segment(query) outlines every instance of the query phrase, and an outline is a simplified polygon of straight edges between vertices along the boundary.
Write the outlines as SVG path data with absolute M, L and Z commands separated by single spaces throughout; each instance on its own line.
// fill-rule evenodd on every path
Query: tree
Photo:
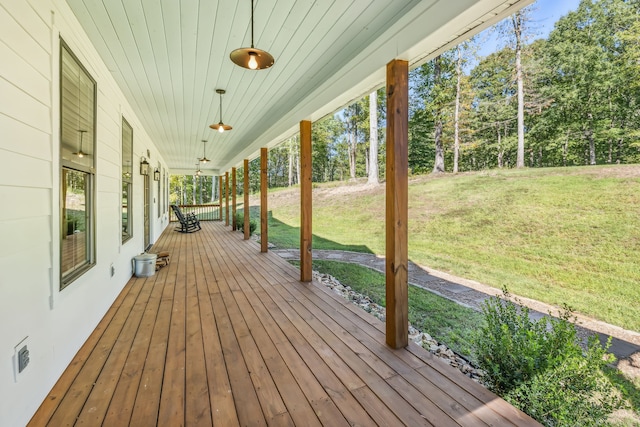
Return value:
M 566 155 L 568 164 L 594 164 L 608 162 L 624 162 L 627 155 L 632 155 L 625 143 L 625 135 L 633 135 L 631 130 L 638 127 L 638 92 L 628 89 L 634 87 L 626 73 L 634 60 L 627 55 L 635 41 L 625 40 L 624 35 L 633 30 L 639 18 L 638 1 L 602 0 L 596 2 L 582 0 L 577 9 L 559 20 L 549 37 L 545 51 L 544 64 L 550 71 L 548 82 L 549 92 L 554 101 L 544 118 L 556 120 L 556 134 L 566 136 Z
M 512 64 L 513 56 L 510 48 L 506 47 L 501 50 L 486 57 L 471 71 L 470 79 L 474 94 L 473 102 L 475 115 L 474 126 L 475 137 L 477 141 L 476 148 L 477 163 L 471 168 L 502 167 L 509 164 L 509 159 L 514 150 L 513 126 L 515 113 L 514 108 L 514 97 L 516 90 L 512 77 Z
M 358 163 L 358 152 L 367 138 L 368 128 L 368 103 L 364 102 L 364 99 L 360 99 L 345 108 L 342 112 L 344 130 L 348 148 L 349 174 L 352 180 L 358 176 L 358 166 L 366 168 L 368 167 L 366 159 L 367 155 L 366 150 L 362 150 L 362 154 L 366 157 L 363 162 Z
M 435 161 L 432 173 L 441 173 L 445 171 L 444 160 L 444 152 L 442 138 L 443 121 L 442 116 L 443 113 L 439 105 L 434 107 L 434 131 L 435 153 Z M 441 55 L 438 55 L 434 60 L 434 86 L 441 85 L 442 74 L 441 63 Z
M 524 12 L 521 10 L 511 16 L 515 40 L 515 66 L 517 89 L 517 130 L 518 138 L 517 155 L 516 168 L 524 168 L 524 97 L 523 78 L 521 57 L 522 53 L 522 47 L 523 27 L 525 24 Z
M 369 136 L 370 140 L 369 155 L 368 182 L 370 184 L 376 185 L 379 183 L 378 162 L 378 117 L 377 112 L 378 108 L 377 103 L 377 91 L 373 91 L 369 96 L 369 115 L 370 127 Z
M 456 48 L 457 57 L 456 64 L 456 90 L 454 116 L 454 154 L 453 173 L 458 173 L 459 169 L 460 136 L 459 130 L 460 124 L 461 84 L 462 86 L 462 67 L 463 63 L 462 56 L 462 45 L 458 44 Z

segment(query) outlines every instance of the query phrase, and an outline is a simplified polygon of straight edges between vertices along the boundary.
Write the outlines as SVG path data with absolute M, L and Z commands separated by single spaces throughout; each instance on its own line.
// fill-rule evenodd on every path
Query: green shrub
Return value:
M 235 215 L 237 229 L 241 231 L 242 232 L 244 232 L 244 213 L 242 212 L 236 212 L 236 217 Z M 249 232 L 252 236 L 257 227 L 257 223 L 254 219 L 250 219 L 250 227 Z
M 610 414 L 623 406 L 622 398 L 603 371 L 609 360 L 606 349 L 601 346 L 596 336 L 592 336 L 589 341 L 587 353 L 582 357 L 569 357 L 552 367 L 536 375 L 529 381 L 512 390 L 504 396 L 507 401 L 518 407 L 543 424 L 549 426 L 597 426 L 606 425 Z
M 486 373 L 485 381 L 488 387 L 522 410 L 546 425 L 557 426 L 599 425 L 604 422 L 609 414 L 623 405 L 620 397 L 601 369 L 614 358 L 606 352 L 608 346 L 603 348 L 595 336 L 591 338 L 585 355 L 577 342 L 575 326 L 570 322 L 572 314 L 568 307 L 564 306 L 558 318 L 544 317 L 537 321 L 531 320 L 529 309 L 520 305 L 517 299 L 512 302 L 509 293 L 504 289 L 504 299 L 492 297 L 483 304 L 484 323 L 474 338 L 476 361 Z

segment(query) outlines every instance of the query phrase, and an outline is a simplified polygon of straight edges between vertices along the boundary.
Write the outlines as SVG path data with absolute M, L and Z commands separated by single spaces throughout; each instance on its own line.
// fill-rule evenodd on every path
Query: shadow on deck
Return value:
M 273 253 L 261 253 L 258 245 L 218 222 L 205 222 L 201 231 L 190 234 L 175 233 L 171 224 L 153 248 L 155 252 L 165 250 L 171 252 L 171 263 L 149 278 L 132 278 L 35 414 L 29 425 L 181 426 L 286 425 L 314 426 L 385 425 L 484 426 L 539 425 L 533 420 L 413 343 L 405 349 L 393 350 L 385 345 L 384 323 L 333 294 L 318 283 L 300 283 L 298 270 Z

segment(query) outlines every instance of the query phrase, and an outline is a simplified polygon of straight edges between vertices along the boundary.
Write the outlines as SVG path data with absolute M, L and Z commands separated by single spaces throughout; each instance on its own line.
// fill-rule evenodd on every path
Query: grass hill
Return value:
M 556 305 L 567 304 L 580 313 L 632 330 L 640 331 L 640 165 L 605 166 L 514 170 L 497 170 L 451 175 L 411 177 L 409 184 L 409 258 L 416 263 L 500 288 L 506 285 L 512 293 Z M 314 186 L 313 203 L 314 248 L 351 250 L 384 254 L 384 185 L 370 187 L 360 183 L 332 183 Z M 269 197 L 270 222 L 269 239 L 276 247 L 299 247 L 299 189 L 273 190 Z

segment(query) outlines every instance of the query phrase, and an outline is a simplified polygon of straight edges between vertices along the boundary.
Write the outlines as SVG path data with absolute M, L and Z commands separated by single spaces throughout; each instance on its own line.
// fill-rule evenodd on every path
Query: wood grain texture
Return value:
M 244 158 L 244 166 L 243 170 L 244 174 L 243 188 L 244 202 L 243 206 L 244 216 L 244 239 L 247 240 L 250 238 L 250 215 L 249 192 L 249 160 Z
M 408 61 L 394 60 L 387 64 L 387 116 L 386 201 L 386 216 L 385 220 L 386 234 L 386 325 L 387 344 L 394 348 L 406 347 L 408 343 L 408 241 L 407 232 L 408 210 Z
M 311 129 L 312 125 L 310 121 L 300 121 L 300 165 L 301 169 L 300 174 L 301 213 L 300 228 L 300 280 L 303 282 L 310 282 L 312 278 L 312 156 L 312 152 Z
M 190 234 L 176 233 L 167 228 L 153 248 L 153 252 L 169 251 L 172 262 L 149 278 L 132 278 L 35 414 L 29 426 L 99 425 L 172 426 L 307 425 L 311 426 L 388 425 L 465 426 L 534 426 L 538 423 L 415 344 L 396 350 L 385 344 L 385 324 L 317 282 L 300 283 L 298 270 L 274 253 L 258 254 L 258 243 L 229 232 L 222 222 L 203 222 L 201 232 Z
M 219 191 L 219 213 L 218 217 L 222 220 L 222 215 L 223 195 L 223 177 L 221 174 L 218 178 L 219 183 L 218 187 Z
M 261 199 L 260 208 L 260 230 L 261 252 L 268 252 L 268 208 L 267 204 L 268 198 L 268 178 L 267 174 L 268 168 L 268 148 L 261 148 L 260 155 L 260 201 Z
M 229 218 L 229 171 L 225 172 L 225 226 L 229 226 L 230 223 Z
M 231 184 L 232 204 L 232 212 L 231 216 L 232 222 L 232 229 L 234 232 L 237 228 L 236 219 L 236 211 L 237 207 L 236 200 L 237 195 L 236 173 L 236 169 L 237 168 L 233 167 L 231 173 L 231 178 L 232 182 Z

